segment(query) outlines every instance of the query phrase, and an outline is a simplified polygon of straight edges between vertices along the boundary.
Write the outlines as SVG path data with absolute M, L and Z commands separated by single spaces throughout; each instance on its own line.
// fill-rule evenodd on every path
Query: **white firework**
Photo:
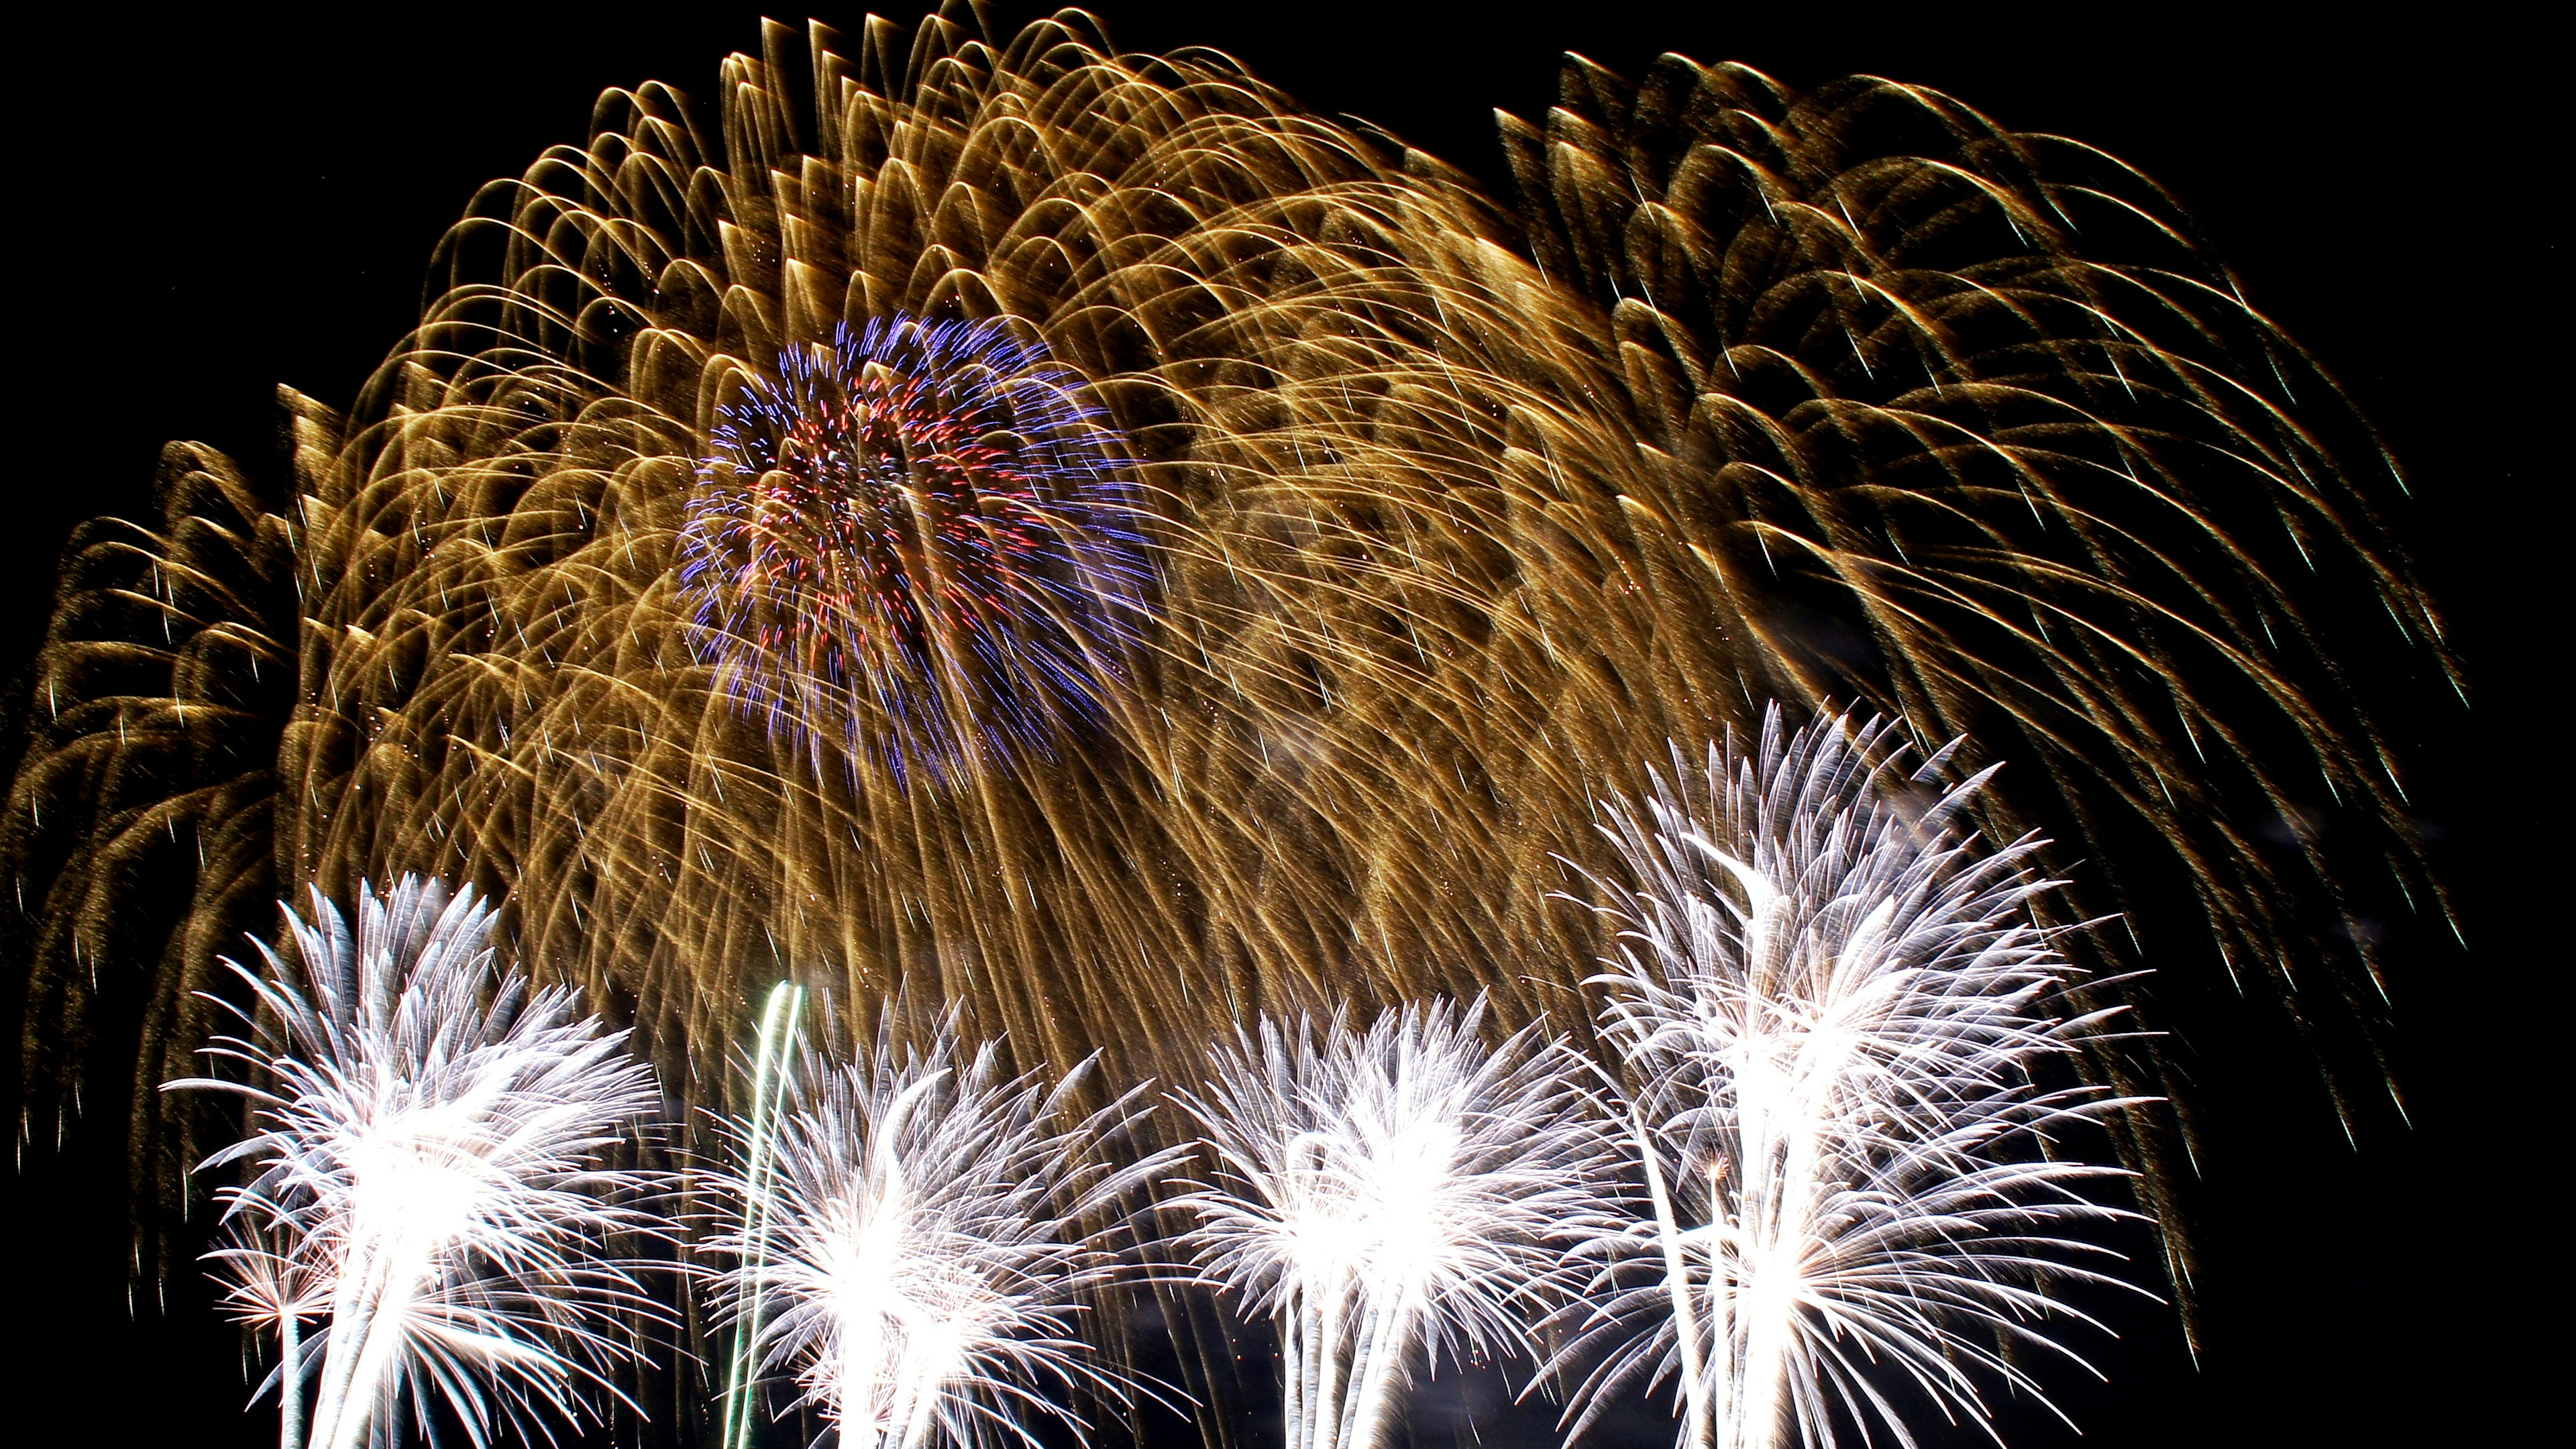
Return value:
M 605 1372 L 633 1354 L 635 1319 L 654 1313 L 630 1262 L 610 1255 L 615 1240 L 668 1226 L 637 1203 L 658 1185 L 653 1175 L 603 1165 L 660 1100 L 652 1075 L 563 988 L 532 991 L 522 974 L 497 969 L 491 904 L 408 875 L 383 899 L 362 887 L 356 932 L 317 890 L 309 918 L 287 913 L 295 949 L 283 956 L 258 942 L 267 972 L 239 969 L 255 992 L 252 1039 L 221 1038 L 213 1053 L 245 1063 L 259 1085 L 195 1079 L 169 1085 L 241 1092 L 255 1100 L 254 1133 L 205 1165 L 249 1164 L 251 1181 L 219 1192 L 234 1243 L 210 1256 L 237 1315 L 280 1330 L 284 1445 L 298 1444 L 305 1373 L 319 1369 L 306 1445 L 327 1449 L 396 1441 L 407 1409 L 424 1423 L 442 1400 L 474 1444 L 544 1432 L 545 1420 L 594 1418 L 591 1393 L 616 1393 Z M 328 1318 L 318 1344 L 301 1343 L 302 1320 Z
M 304 1442 L 303 1385 L 310 1368 L 303 1324 L 328 1315 L 335 1286 L 325 1264 L 314 1259 L 320 1243 L 291 1225 L 263 1222 L 260 1214 L 244 1212 L 230 1216 L 224 1226 L 224 1242 L 204 1256 L 225 1291 L 218 1307 L 235 1321 L 255 1331 L 273 1333 L 278 1341 L 279 1365 L 258 1388 L 262 1396 L 275 1384 L 281 1401 L 280 1449 L 295 1449 Z
M 1171 1165 L 1173 1154 L 1159 1151 L 1109 1165 L 1142 1116 L 1141 1087 L 1087 1113 L 1075 1106 L 1090 1085 L 1087 1061 L 1050 1089 L 1033 1073 L 1004 1080 L 990 1043 L 963 1061 L 954 1037 L 944 1030 L 925 1054 L 900 1049 L 884 1036 L 865 1060 L 842 1067 L 805 1055 L 798 1101 L 765 1127 L 765 1162 L 717 1179 L 734 1219 L 708 1246 L 735 1261 L 718 1279 L 750 1333 L 752 1353 L 764 1371 L 796 1370 L 808 1403 L 837 1425 L 843 1449 L 912 1449 L 935 1441 L 964 1446 L 1037 1443 L 1025 1413 L 1086 1427 L 1070 1400 L 1084 1395 L 1127 1404 L 1143 1384 L 1093 1355 L 1075 1332 L 1087 1298 L 1126 1272 L 1117 1250 L 1126 1196 Z
M 1891 726 L 1828 719 L 1788 736 L 1774 707 L 1754 759 L 1712 745 L 1700 783 L 1680 755 L 1643 804 L 1609 803 L 1605 831 L 1632 880 L 1599 883 L 1622 932 L 1621 954 L 1595 982 L 1609 992 L 1601 1021 L 1632 1095 L 1627 1136 L 1652 1214 L 1591 1246 L 1602 1258 L 1567 1364 L 1601 1353 L 1570 1417 L 1579 1433 L 1620 1385 L 1678 1380 L 1683 1442 L 1693 1449 L 1766 1449 L 1792 1442 L 1832 1445 L 1837 1419 L 1913 1444 L 1899 1401 L 1909 1383 L 1939 1415 L 1995 1430 L 1978 1381 L 1991 1377 L 2047 1402 L 2037 1383 L 1999 1350 L 2007 1338 L 2082 1362 L 2049 1334 L 2050 1316 L 2083 1317 L 2044 1290 L 2071 1281 L 2116 1282 L 2091 1267 L 2107 1250 L 2065 1234 L 2071 1225 L 2129 1215 L 2087 1200 L 2085 1187 L 2117 1170 L 2054 1159 L 2053 1133 L 2136 1103 L 2033 1079 L 2101 1032 L 2110 1011 L 2055 1015 L 2076 976 L 2028 914 L 2030 899 L 2056 885 L 2030 869 L 2035 837 L 1981 855 L 1959 818 L 1991 769 L 1933 796 L 1947 749 L 1909 777 L 1897 766 Z
M 1201 1094 L 1182 1097 L 1231 1186 L 1202 1188 L 1174 1204 L 1200 1220 L 1186 1241 L 1208 1276 L 1278 1322 L 1285 1366 L 1284 1405 L 1287 1449 L 1371 1449 L 1385 1438 L 1395 1397 L 1409 1381 L 1413 1353 L 1494 1356 L 1531 1349 L 1530 1324 L 1545 1318 L 1562 1243 L 1585 1233 L 1606 1145 L 1592 1100 L 1576 1083 L 1576 1059 L 1532 1026 L 1490 1050 L 1478 1037 L 1482 1000 L 1463 1011 L 1447 1001 L 1387 1012 L 1364 1034 L 1341 1019 L 1289 1028 L 1266 1018 L 1219 1056 Z

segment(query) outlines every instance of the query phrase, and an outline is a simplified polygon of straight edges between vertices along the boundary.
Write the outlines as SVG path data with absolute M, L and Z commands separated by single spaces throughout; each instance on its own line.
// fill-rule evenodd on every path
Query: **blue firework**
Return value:
M 998 321 L 932 322 L 900 315 L 837 331 L 832 344 L 791 347 L 718 412 L 683 526 L 681 581 L 692 600 L 692 646 L 725 692 L 776 737 L 839 750 L 852 769 L 873 758 L 902 780 L 1050 749 L 1067 728 L 1097 720 L 1145 611 L 1150 575 L 1138 522 L 1133 464 L 1077 375 Z

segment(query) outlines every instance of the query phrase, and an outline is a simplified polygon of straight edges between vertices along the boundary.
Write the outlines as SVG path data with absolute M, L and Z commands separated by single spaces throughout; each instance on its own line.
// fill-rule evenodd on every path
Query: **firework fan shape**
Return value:
M 693 602 L 698 657 L 716 667 L 716 681 L 776 735 L 827 736 L 849 753 L 876 750 L 897 780 L 915 769 L 946 770 L 963 749 L 1042 749 L 1067 724 L 1098 719 L 1102 684 L 1120 677 L 1116 659 L 1133 642 L 1149 575 L 1133 524 L 1125 462 L 1075 378 L 997 322 L 929 323 L 900 315 L 779 356 L 774 378 L 747 378 L 739 398 L 722 406 L 680 536 L 682 590 Z
M 716 1281 L 742 1305 L 736 1320 L 764 1369 L 796 1371 L 807 1403 L 823 1411 L 848 1449 L 1038 1445 L 1030 1424 L 1046 1416 L 1086 1429 L 1073 1404 L 1078 1396 L 1124 1405 L 1138 1388 L 1113 1359 L 1097 1356 L 1076 1332 L 1088 1298 L 1117 1274 L 1122 1199 L 1172 1166 L 1172 1153 L 1133 1151 L 1141 1088 L 1091 1112 L 1080 1109 L 1088 1062 L 1051 1087 L 1030 1076 L 1005 1078 L 993 1045 L 965 1055 L 945 1031 L 927 1052 L 905 1051 L 884 1035 L 867 1058 L 842 1067 L 810 1053 L 802 1063 L 803 1094 L 776 1125 L 774 1176 L 745 1172 L 720 1179 L 733 1218 L 710 1248 L 734 1262 Z
M 1745 68 L 1666 58 L 1636 84 L 1569 61 L 1561 106 L 1503 129 L 1519 187 L 1510 200 L 1395 140 L 1312 115 L 1217 54 L 1123 55 L 1077 11 L 995 36 L 961 5 L 909 29 L 767 29 L 700 106 L 659 83 L 604 96 L 590 136 L 485 189 L 436 254 L 429 304 L 346 414 L 289 395 L 286 473 L 275 485 L 201 447 L 168 453 L 160 519 L 91 524 L 69 558 L 4 821 L 27 985 L 24 1128 L 45 1132 L 96 1063 L 155 1084 L 212 1029 L 218 953 L 288 896 L 422 871 L 507 895 L 500 926 L 530 969 L 615 1002 L 672 1081 L 721 1106 L 750 991 L 788 974 L 843 1001 L 942 1000 L 1023 1066 L 1103 1055 L 1105 1079 L 1196 1079 L 1191 1055 L 1244 1020 L 1487 992 L 1499 1027 L 1533 1021 L 1611 949 L 1600 920 L 1550 903 L 1561 851 L 1607 870 L 1591 812 L 1669 742 L 1752 726 L 1767 701 L 1860 700 L 2018 763 L 1965 807 L 1998 840 L 2041 821 L 2076 854 L 2120 863 L 2103 901 L 2031 902 L 2071 918 L 2179 887 L 2200 907 L 2133 917 L 2160 994 L 2227 993 L 2230 966 L 2308 1029 L 2341 1090 L 2371 1083 L 2381 1005 L 2359 903 L 2399 893 L 2436 910 L 2389 749 L 2337 650 L 2404 646 L 2447 670 L 2437 624 L 2389 531 L 2400 488 L 2366 429 L 2147 180 L 2080 144 L 2014 132 L 1935 92 L 1855 78 L 1800 96 Z M 703 561 L 750 542 L 714 495 L 754 463 L 755 398 L 820 427 L 789 379 L 804 357 L 846 394 L 842 347 L 948 327 L 1002 329 L 1088 410 L 1070 480 L 1023 429 L 1017 463 L 1056 506 L 1081 478 L 1124 485 L 1108 519 L 1047 514 L 1049 543 L 1108 560 L 997 602 L 938 593 L 957 534 L 865 599 L 920 619 L 917 646 L 783 570 L 737 615 Z M 190 1135 L 144 1091 L 129 1130 L 146 1197 L 179 1208 Z M 2097 1040 L 2086 1068 L 2127 1096 L 2162 1090 L 2143 1048 Z M 2314 795 L 2341 800 L 2349 828 L 2272 847 L 2266 832 Z M 2182 1177 L 2163 1138 L 2122 1122 L 2151 1198 Z M 834 565 L 853 589 L 884 563 L 854 540 Z M 2334 637 L 2318 620 L 2365 618 L 2384 641 Z
M 1287 1027 L 1266 1019 L 1218 1052 L 1213 1076 L 1200 1093 L 1182 1097 L 1228 1185 L 1200 1188 L 1172 1205 L 1199 1222 L 1186 1240 L 1209 1277 L 1279 1324 L 1286 1440 L 1291 1449 L 1372 1449 L 1386 1440 L 1417 1359 L 1523 1356 L 1531 1349 L 1530 1325 L 1546 1316 L 1564 1244 L 1593 1221 L 1604 1142 L 1568 1050 L 1529 1026 L 1492 1048 L 1479 1039 L 1482 1001 L 1463 1009 L 1446 1002 L 1393 1009 L 1362 1032 L 1342 1019 Z
M 1603 1270 L 1569 1318 L 1578 1331 L 1558 1362 L 1590 1367 L 1566 1417 L 1580 1430 L 1626 1385 L 1676 1380 L 1681 1445 L 1702 1449 L 1836 1444 L 1838 1424 L 1914 1445 L 1908 1391 L 1928 1398 L 1941 1420 L 1993 1427 L 1979 1375 L 2049 1403 L 2021 1348 L 2073 1359 L 2041 1321 L 2091 1322 L 2051 1290 L 2120 1281 L 2093 1265 L 2112 1255 L 2074 1230 L 2130 1214 L 2091 1201 L 2085 1189 L 2123 1174 L 2072 1155 L 2109 1117 L 2140 1105 L 2080 1084 L 2044 1087 L 2119 1011 L 2062 1012 L 2078 974 L 2029 916 L 2029 902 L 2060 885 L 2032 872 L 2035 838 L 1983 852 L 1961 827 L 1990 770 L 1910 805 L 1939 776 L 1945 750 L 1908 775 L 1894 726 L 1829 717 L 1793 733 L 1769 711 L 1754 754 L 1712 745 L 1696 779 L 1680 752 L 1643 802 L 1615 800 L 1603 826 L 1621 867 L 1601 891 L 1623 940 L 1605 975 L 1604 1029 L 1633 1099 L 1631 1148 L 1654 1213 L 1593 1245 Z
M 238 1318 L 279 1330 L 285 1443 L 344 1448 L 399 1440 L 404 1415 L 433 1426 L 442 1403 L 475 1445 L 551 1432 L 544 1423 L 586 1417 L 593 1392 L 618 1395 L 608 1375 L 635 1353 L 634 1320 L 657 1313 L 630 1264 L 610 1255 L 611 1241 L 668 1227 L 633 1202 L 656 1190 L 651 1174 L 613 1169 L 604 1160 L 661 1102 L 650 1069 L 626 1056 L 624 1036 L 576 1013 L 573 994 L 495 970 L 491 904 L 409 877 L 385 894 L 362 893 L 356 930 L 318 894 L 305 917 L 286 912 L 294 948 L 283 957 L 261 943 L 265 972 L 241 971 L 256 995 L 257 1040 L 226 1039 L 213 1049 L 269 1085 L 189 1078 L 170 1085 L 244 1095 L 257 1105 L 254 1133 L 205 1165 L 246 1164 L 250 1181 L 218 1192 L 236 1241 L 211 1256 Z M 328 1315 L 328 1331 L 306 1350 L 299 1320 Z M 300 1439 L 306 1376 L 314 1377 L 310 1441 Z

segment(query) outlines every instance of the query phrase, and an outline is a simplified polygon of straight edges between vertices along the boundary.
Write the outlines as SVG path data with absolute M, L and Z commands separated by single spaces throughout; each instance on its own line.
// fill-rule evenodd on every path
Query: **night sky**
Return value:
M 1747 62 L 1800 89 L 1855 71 L 1934 86 L 2014 128 L 2077 136 L 2141 167 L 2195 213 L 2256 304 L 2322 358 L 2408 469 L 2418 505 L 2397 523 L 2464 651 L 2475 707 L 2463 709 L 2422 659 L 2353 659 L 2354 669 L 2420 674 L 2417 706 L 2391 723 L 2472 949 L 2434 921 L 2394 919 L 2398 1075 L 2414 1124 L 2383 1107 L 2347 1143 L 2313 1070 L 2274 1013 L 2187 1023 L 2177 1049 L 2210 1124 L 2196 1227 L 2205 1244 L 2206 1348 L 2195 1368 L 2167 1312 L 2124 1309 L 2105 1387 L 2055 1375 L 2091 1445 L 2477 1442 L 2476 1417 L 2506 1403 L 2527 1353 L 2491 1315 L 2501 1294 L 2545 1291 L 2559 1229 L 2511 1141 L 2538 1122 L 2523 1079 L 2540 1053 L 2566 946 L 2528 949 L 2516 902 L 2555 904 L 2561 746 L 2533 681 L 2566 668 L 2561 608 L 2537 602 L 2562 538 L 2537 459 L 2543 384 L 2562 376 L 2564 155 L 2543 159 L 2541 40 L 2472 5 L 2415 8 L 2410 29 L 2365 29 L 2352 12 L 2292 23 L 2238 8 L 1574 6 L 1516 12 L 1382 2 L 1101 6 L 1115 40 L 1137 50 L 1212 44 L 1320 112 L 1355 114 L 1506 188 L 1489 110 L 1543 113 L 1567 48 L 1634 77 L 1659 50 Z M 173 437 L 213 443 L 256 472 L 275 467 L 271 389 L 281 382 L 342 407 L 416 314 L 429 252 L 481 181 L 518 172 L 547 144 L 581 141 L 598 90 L 657 77 L 703 97 L 725 52 L 758 47 L 757 10 L 527 4 L 404 9 L 402 20 L 274 11 L 239 23 L 72 6 L 17 34 L 13 293 L 20 309 L 10 526 L 0 532 L 0 758 L 14 762 L 26 662 L 42 635 L 55 555 L 78 518 L 144 506 L 156 450 Z M 22 1322 L 0 1413 L 50 1416 L 88 1443 L 273 1444 L 274 1410 L 244 1418 L 237 1345 L 193 1283 L 173 1283 L 173 1315 L 127 1314 L 116 1102 L 65 1155 L 32 1145 L 6 1185 Z M 2015 1443 L 2078 1443 L 2037 1418 Z M 1000 6 L 1003 34 L 1037 7 Z M 825 7 L 846 34 L 862 12 Z

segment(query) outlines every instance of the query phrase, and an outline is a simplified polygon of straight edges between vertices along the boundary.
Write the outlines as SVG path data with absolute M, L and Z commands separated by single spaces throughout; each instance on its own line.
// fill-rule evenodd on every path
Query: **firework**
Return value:
M 1372 1449 L 1386 1439 L 1396 1396 L 1409 1380 L 1417 1344 L 1429 1359 L 1525 1353 L 1563 1241 L 1581 1232 L 1597 1190 L 1591 1179 L 1602 1140 L 1561 1044 L 1526 1028 L 1490 1050 L 1478 1038 L 1483 1003 L 1461 1011 L 1448 1002 L 1389 1011 L 1364 1033 L 1340 1019 L 1290 1029 L 1266 1019 L 1219 1057 L 1204 1094 L 1183 1098 L 1233 1188 L 1202 1188 L 1174 1204 L 1201 1219 L 1190 1241 L 1210 1276 L 1277 1321 L 1282 1341 L 1286 1441 L 1291 1449 Z
M 609 1238 L 657 1227 L 650 1214 L 614 1201 L 649 1189 L 650 1178 L 601 1166 L 602 1156 L 660 1102 L 652 1077 L 560 987 L 531 993 L 523 979 L 494 970 L 491 904 L 409 877 L 384 896 L 362 895 L 356 931 L 317 893 L 307 917 L 288 916 L 295 948 L 283 957 L 261 945 L 267 973 L 244 972 L 258 999 L 259 1040 L 228 1039 L 214 1049 L 272 1083 L 268 1088 L 199 1078 L 170 1084 L 242 1093 L 257 1104 L 256 1132 L 206 1165 L 248 1164 L 250 1182 L 218 1194 L 241 1241 L 214 1256 L 239 1315 L 280 1329 L 284 1444 L 296 1445 L 309 1354 L 301 1347 L 301 1319 L 326 1315 L 308 1445 L 339 1449 L 392 1436 L 406 1406 L 423 1422 L 442 1401 L 478 1446 L 503 1429 L 536 1430 L 539 1417 L 583 1418 L 590 1390 L 616 1392 L 603 1373 L 632 1352 L 620 1325 L 649 1305 L 629 1267 L 603 1254 Z
M 257 1392 L 264 1395 L 271 1383 L 277 1387 L 281 1408 L 280 1449 L 302 1449 L 304 1442 L 304 1382 L 310 1371 L 303 1333 L 304 1321 L 328 1316 L 336 1289 L 329 1267 L 318 1259 L 322 1244 L 291 1221 L 264 1226 L 253 1211 L 229 1218 L 224 1242 L 205 1256 L 225 1290 L 220 1306 L 227 1315 L 253 1332 L 273 1331 L 277 1336 L 278 1366 Z
M 965 1056 L 945 1031 L 925 1054 L 899 1050 L 884 1036 L 869 1058 L 842 1068 L 810 1053 L 802 1062 L 803 1098 L 768 1127 L 767 1159 L 722 1182 L 735 1217 L 712 1247 L 737 1261 L 721 1278 L 763 1368 L 794 1367 L 809 1402 L 838 1426 L 843 1446 L 912 1449 L 934 1441 L 963 1445 L 1038 1444 L 1023 1411 L 1085 1425 L 1063 1398 L 1082 1392 L 1128 1403 L 1138 1384 L 1088 1353 L 1075 1332 L 1085 1297 L 1121 1271 L 1113 1249 L 1121 1198 L 1169 1166 L 1169 1153 L 1133 1154 L 1115 1171 L 1106 1159 L 1144 1114 L 1133 1091 L 1090 1113 L 1077 1110 L 1088 1063 L 1049 1088 L 1030 1076 L 1005 1079 L 991 1045 Z
M 288 486 L 271 495 L 205 449 L 173 450 L 160 521 L 91 527 L 68 566 L 5 822 L 30 970 L 27 1131 L 64 1106 L 86 1041 L 155 1084 L 207 1029 L 216 955 L 280 895 L 421 871 L 482 886 L 521 957 L 631 1013 L 639 1048 L 711 1099 L 750 995 L 786 974 L 846 1001 L 945 1000 L 1023 1065 L 1088 1057 L 1140 1079 L 1248 1018 L 1488 992 L 1498 1026 L 1528 1023 L 1575 981 L 1493 964 L 1598 959 L 1604 927 L 1546 901 L 1593 808 L 1666 743 L 1752 725 L 1763 702 L 1859 699 L 2030 764 L 1963 806 L 1998 840 L 2035 821 L 2147 886 L 2184 881 L 2206 908 L 2136 916 L 2167 982 L 2268 981 L 2336 1061 L 2382 1017 L 2359 900 L 2390 883 L 2437 910 L 2386 746 L 2324 620 L 2367 617 L 2440 670 L 2450 661 L 2391 531 L 2398 484 L 2359 422 L 2148 181 L 2075 143 L 2011 132 L 1942 95 L 1860 79 L 1798 97 L 1750 70 L 1665 59 L 1637 86 L 1577 62 L 1545 123 L 1505 125 L 1521 192 L 1504 202 L 1431 157 L 1307 113 L 1218 55 L 1126 56 L 1071 12 L 1001 38 L 934 16 L 912 34 L 765 31 L 763 54 L 727 60 L 708 108 L 656 84 L 605 97 L 593 136 L 484 191 L 438 252 L 428 308 L 345 415 L 290 397 Z M 2320 793 L 2345 803 L 2350 857 L 2264 837 Z M 132 1125 L 137 1174 L 175 1211 L 171 1125 L 148 1099 Z M 2087 1069 L 2126 1095 L 2160 1090 L 2142 1050 L 2094 1038 Z M 92 973 L 151 973 L 142 1020 L 101 1012 Z M 2152 1200 L 2175 1178 L 2158 1137 L 2115 1121 Z
M 2132 1104 L 2080 1086 L 2049 1090 L 2036 1080 L 2103 1029 L 2108 1014 L 2051 1015 L 2075 975 L 2026 908 L 2055 884 L 2032 873 L 2032 838 L 1982 854 L 1960 828 L 1988 774 L 1973 775 L 1919 810 L 1900 804 L 1938 768 L 1900 775 L 1891 726 L 1828 718 L 1790 735 L 1772 710 L 1753 756 L 1713 746 L 1697 783 L 1680 757 L 1642 806 L 1619 800 L 1604 826 L 1629 881 L 1605 889 L 1624 944 L 1605 975 L 1605 1026 L 1634 1093 L 1629 1144 L 1648 1187 L 1652 1214 L 1609 1239 L 1577 1352 L 1608 1346 L 1570 1419 L 1588 1424 L 1615 1385 L 1677 1377 L 1684 1445 L 1705 1449 L 1834 1443 L 1837 1418 L 1914 1443 L 1890 1378 L 1909 1382 L 1943 1418 L 1989 1424 L 1979 1373 L 2048 1402 L 2036 1379 L 1994 1345 L 1996 1335 L 2074 1358 L 2038 1321 L 2083 1315 L 2046 1291 L 2053 1284 L 2118 1281 L 2084 1265 L 2107 1250 L 2062 1234 L 2068 1225 L 2127 1215 L 2083 1196 L 2085 1186 L 2120 1173 L 2060 1157 L 2066 1136 Z
M 753 1090 L 750 1119 L 743 1133 L 743 1166 L 735 1191 L 741 1205 L 734 1292 L 731 1307 L 735 1342 L 720 1425 L 720 1449 L 742 1449 L 748 1445 L 763 1301 L 758 1289 L 760 1274 L 766 1267 L 769 1217 L 776 1167 L 776 1125 L 793 1083 L 792 1063 L 801 1023 L 802 990 L 784 981 L 772 989 L 764 1012 L 753 1063 Z
M 1063 724 L 1097 718 L 1101 687 L 1119 676 L 1115 659 L 1134 638 L 1147 571 L 1132 525 L 1122 459 L 1074 375 L 992 322 L 931 324 L 900 315 L 779 356 L 775 377 L 747 381 L 738 400 L 722 405 L 679 540 L 681 589 L 693 601 L 699 657 L 716 665 L 716 684 L 752 710 L 773 734 L 839 728 L 845 752 L 879 749 L 899 780 L 913 767 L 946 765 L 964 740 L 1042 747 Z

